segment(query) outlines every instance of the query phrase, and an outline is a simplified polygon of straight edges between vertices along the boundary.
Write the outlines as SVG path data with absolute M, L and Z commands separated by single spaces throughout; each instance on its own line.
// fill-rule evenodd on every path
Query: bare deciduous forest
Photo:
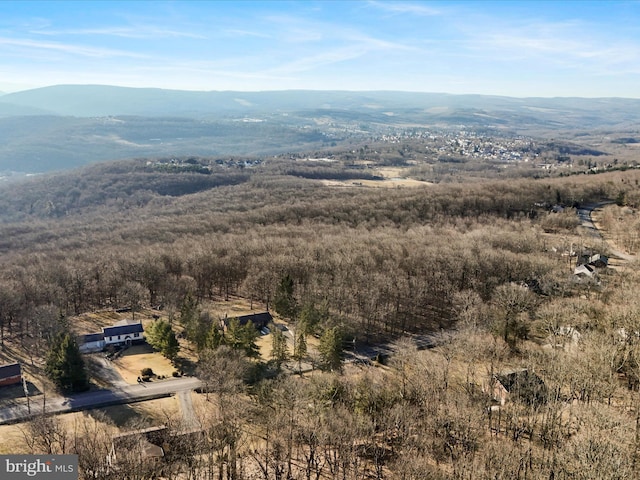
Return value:
M 640 311 L 636 255 L 640 172 L 632 168 L 604 173 L 541 178 L 500 175 L 412 187 L 326 186 L 320 179 L 375 180 L 375 173 L 357 175 L 338 166 L 287 165 L 283 160 L 255 163 L 235 161 L 207 162 L 207 173 L 137 161 L 92 166 L 76 172 L 30 179 L 2 187 L 0 197 L 3 215 L 0 225 L 0 342 L 4 358 L 14 351 L 32 351 L 32 369 L 40 368 L 62 319 L 71 331 L 78 314 L 100 310 L 155 308 L 182 322 L 187 342 L 216 329 L 217 319 L 205 314 L 209 302 L 241 297 L 286 319 L 295 331 L 320 339 L 320 352 L 330 351 L 330 334 L 366 351 L 369 346 L 387 345 L 392 354 L 355 362 L 346 345 L 336 364 L 317 362 L 319 369 L 302 375 L 288 374 L 218 340 L 199 344 L 197 370 L 210 385 L 190 426 L 168 416 L 156 442 L 165 446 L 162 461 L 145 461 L 140 432 L 116 447 L 117 427 L 98 415 L 88 415 L 69 428 L 56 416 L 36 417 L 23 426 L 29 452 L 79 453 L 82 478 L 122 479 L 177 478 L 206 479 L 626 479 L 640 476 Z M 604 239 L 582 228 L 575 208 L 607 201 L 597 215 Z M 587 277 L 573 274 L 583 255 L 607 255 L 611 265 Z M 507 385 L 509 373 L 528 371 L 527 379 Z M 299 361 L 316 362 L 308 352 L 298 348 Z M 503 406 L 496 400 L 499 387 L 510 395 Z M 198 311 L 187 321 L 187 306 Z

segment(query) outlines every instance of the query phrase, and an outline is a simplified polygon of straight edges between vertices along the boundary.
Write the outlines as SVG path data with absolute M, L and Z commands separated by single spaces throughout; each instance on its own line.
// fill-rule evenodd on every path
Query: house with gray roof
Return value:
M 143 336 L 144 329 L 140 321 L 136 322 L 132 321 L 124 321 L 112 326 L 103 328 L 103 331 L 105 346 L 114 345 L 129 345 L 143 341 L 144 337 Z
M 77 343 L 81 353 L 89 353 L 101 351 L 106 347 L 111 345 L 116 346 L 129 345 L 144 342 L 144 329 L 140 321 L 127 320 L 123 320 L 110 327 L 103 327 L 102 333 L 93 333 L 82 335 L 77 338 Z

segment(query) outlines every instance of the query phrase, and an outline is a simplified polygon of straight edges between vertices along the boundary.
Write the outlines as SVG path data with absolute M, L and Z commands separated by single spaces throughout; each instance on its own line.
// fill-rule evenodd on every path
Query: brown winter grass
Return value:
M 135 403 L 127 405 L 119 405 L 86 411 L 62 414 L 55 417 L 61 424 L 67 433 L 72 437 L 75 433 L 82 434 L 82 422 L 97 422 L 100 426 L 100 430 L 112 434 L 124 432 L 136 429 L 142 426 L 153 426 L 167 423 L 172 420 L 179 419 L 180 410 L 177 398 L 172 396 L 165 398 Z M 25 435 L 27 435 L 27 426 L 25 423 L 0 426 L 0 454 L 23 454 L 28 452 L 28 448 L 25 442 Z
M 230 296 L 228 300 L 216 300 L 204 301 L 202 304 L 202 308 L 211 315 L 213 319 L 219 319 L 230 318 L 262 312 L 266 311 L 266 307 L 259 302 L 254 301 L 253 303 L 247 299 L 234 296 Z
M 324 185 L 332 187 L 356 187 L 379 188 L 417 187 L 423 187 L 433 185 L 432 183 L 413 179 L 406 176 L 408 169 L 399 167 L 382 167 L 375 170 L 375 174 L 383 178 L 380 180 L 360 179 L 338 180 L 317 180 Z
M 147 344 L 142 345 L 135 345 L 124 351 L 123 355 L 112 362 L 120 374 L 127 383 L 133 384 L 137 384 L 137 379 L 141 374 L 141 370 L 145 368 L 151 368 L 156 376 L 165 376 L 170 377 L 175 369 L 171 362 L 158 352 L 154 352 L 152 348 Z

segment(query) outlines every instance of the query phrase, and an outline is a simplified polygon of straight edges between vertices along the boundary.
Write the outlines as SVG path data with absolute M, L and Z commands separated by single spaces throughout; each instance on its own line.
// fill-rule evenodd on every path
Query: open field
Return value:
M 356 180 L 346 180 L 342 181 L 334 180 L 319 180 L 323 185 L 331 187 L 358 187 L 381 188 L 415 187 L 422 187 L 432 185 L 428 182 L 424 182 L 417 180 L 406 178 L 388 178 L 390 179 L 376 180 L 370 180 L 366 179 Z
M 361 179 L 337 180 L 319 180 L 324 185 L 334 187 L 358 187 L 381 188 L 416 187 L 423 187 L 433 185 L 433 183 L 407 178 L 406 173 L 408 169 L 400 167 L 380 167 L 375 170 L 375 174 L 383 178 L 379 180 Z
M 64 431 L 71 437 L 77 432 L 82 432 L 85 427 L 89 430 L 104 431 L 111 435 L 137 429 L 143 427 L 154 426 L 164 424 L 168 421 L 179 421 L 181 414 L 177 397 L 170 397 L 125 405 L 120 405 L 80 412 L 57 415 L 55 419 L 64 427 Z M 27 424 L 4 425 L 0 426 L 0 454 L 9 454 L 24 453 L 28 450 L 25 441 L 25 435 L 29 435 Z
M 260 353 L 260 359 L 263 361 L 269 361 L 271 358 L 272 347 L 273 337 L 271 333 L 267 335 L 262 335 L 257 339 L 256 343 L 258 346 Z M 292 353 L 289 347 L 289 356 Z
M 137 379 L 141 374 L 141 370 L 145 368 L 151 368 L 156 376 L 163 376 L 171 378 L 172 374 L 175 370 L 175 368 L 168 359 L 158 352 L 154 352 L 151 346 L 146 344 L 142 345 L 135 345 L 125 350 L 121 356 L 111 362 L 126 382 L 130 384 L 137 384 Z
M 111 326 L 122 320 L 130 320 L 134 317 L 136 321 L 140 320 L 145 328 L 154 320 L 154 315 L 162 318 L 166 316 L 165 312 L 147 308 L 137 312 L 133 316 L 131 312 L 117 312 L 113 310 L 104 310 L 84 313 L 76 316 L 70 317 L 69 322 L 75 333 L 80 335 L 89 333 L 100 332 L 102 328 Z
M 267 311 L 265 305 L 255 301 L 252 302 L 245 298 L 231 295 L 228 300 L 214 300 L 204 301 L 202 305 L 203 310 L 207 311 L 214 319 L 219 319 L 230 318 Z

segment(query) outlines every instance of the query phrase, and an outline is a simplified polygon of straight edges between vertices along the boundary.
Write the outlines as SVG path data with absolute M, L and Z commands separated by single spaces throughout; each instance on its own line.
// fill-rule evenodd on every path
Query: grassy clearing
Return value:
M 25 446 L 23 430 L 25 429 L 24 425 L 15 424 L 17 425 L 4 425 L 0 426 L 0 454 L 15 454 L 24 453 L 25 450 Z
M 406 177 L 407 169 L 399 167 L 382 167 L 375 170 L 375 174 L 383 178 L 379 180 L 361 179 L 337 180 L 319 180 L 324 186 L 341 187 L 357 187 L 380 188 L 415 187 L 422 187 L 432 185 L 432 183 L 413 179 Z
M 202 305 L 203 309 L 207 311 L 214 319 L 219 319 L 230 318 L 267 311 L 265 305 L 259 302 L 251 302 L 247 299 L 231 296 L 228 300 L 205 301 Z
M 163 424 L 180 419 L 180 411 L 178 400 L 174 397 L 159 399 L 136 403 L 128 405 L 120 405 L 74 413 L 63 414 L 55 416 L 65 428 L 66 432 L 72 436 L 75 432 L 82 433 L 84 422 L 97 422 L 100 426 L 100 430 L 107 431 L 110 435 L 145 427 Z M 24 437 L 28 427 L 24 424 L 6 425 L 0 426 L 0 454 L 24 454 L 27 450 Z
M 142 402 L 132 404 L 127 406 L 136 412 L 136 413 L 140 418 L 145 419 L 152 425 L 156 425 L 165 423 L 169 420 L 180 419 L 181 413 L 178 399 L 174 396 Z M 110 407 L 114 408 L 118 407 Z
M 265 362 L 271 360 L 272 344 L 273 338 L 271 334 L 266 335 L 262 335 L 257 339 L 256 343 L 259 349 L 260 355 L 260 359 Z M 291 351 L 288 352 L 291 354 Z
M 172 373 L 176 370 L 169 360 L 159 353 L 154 351 L 147 343 L 143 345 L 135 345 L 127 349 L 122 356 L 112 362 L 122 377 L 127 383 L 136 384 L 143 368 L 151 368 L 155 375 L 171 377 Z
M 70 324 L 76 334 L 84 334 L 100 332 L 103 327 L 111 326 L 122 320 L 131 320 L 133 316 L 131 312 L 116 312 L 112 310 L 105 310 L 93 312 L 85 313 L 75 316 L 69 318 Z M 159 311 L 147 308 L 135 313 L 135 321 L 140 320 L 145 328 L 153 321 L 154 316 L 165 317 L 167 316 L 166 312 Z
M 323 185 L 333 187 L 357 187 L 380 188 L 416 187 L 422 187 L 431 185 L 431 183 L 407 178 L 388 178 L 390 179 L 376 180 L 369 180 L 365 179 L 340 181 L 336 180 L 319 180 Z

